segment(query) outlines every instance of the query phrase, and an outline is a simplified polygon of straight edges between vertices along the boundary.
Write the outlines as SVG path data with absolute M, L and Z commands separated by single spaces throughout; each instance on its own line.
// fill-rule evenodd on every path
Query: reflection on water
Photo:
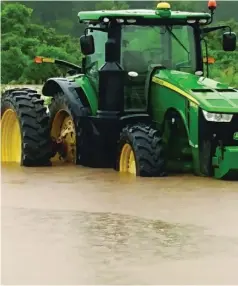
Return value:
M 73 284 L 192 284 L 226 284 L 238 283 L 236 272 L 238 252 L 238 229 L 237 225 L 238 209 L 238 195 L 237 182 L 226 182 L 191 176 L 176 176 L 164 178 L 135 178 L 118 174 L 112 170 L 89 169 L 81 167 L 65 166 L 57 166 L 50 168 L 20 168 L 15 165 L 3 165 L 2 170 L 2 268 L 3 284 L 62 284 L 66 285 Z

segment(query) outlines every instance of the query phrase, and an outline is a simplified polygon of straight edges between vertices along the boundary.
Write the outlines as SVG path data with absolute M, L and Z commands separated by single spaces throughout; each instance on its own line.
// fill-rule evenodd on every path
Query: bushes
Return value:
M 1 82 L 4 84 L 9 84 L 14 82 L 27 84 L 32 82 L 37 83 L 41 83 L 51 76 L 59 76 L 66 71 L 64 70 L 60 70 L 56 65 L 45 64 L 44 67 L 37 65 L 33 62 L 34 57 L 38 55 L 49 57 L 56 57 L 76 63 L 80 62 L 81 57 L 78 40 L 67 35 L 57 35 L 54 29 L 50 28 L 46 28 L 40 25 L 32 24 L 32 9 L 18 3 L 11 3 L 9 4 L 4 4 L 1 14 L 2 20 L 2 44 L 1 48 L 2 60 L 2 71 Z
M 33 83 L 41 83 L 51 76 L 60 76 L 67 71 L 54 65 L 44 64 L 44 67 L 34 64 L 33 59 L 36 55 L 51 57 L 55 57 L 72 62 L 76 64 L 81 62 L 81 54 L 79 46 L 79 40 L 69 35 L 63 35 L 57 34 L 55 29 L 34 23 L 32 15 L 33 10 L 19 3 L 5 3 L 2 4 L 1 18 L 2 24 L 2 32 L 1 39 L 2 71 L 1 80 L 3 84 L 18 83 L 30 84 Z M 209 55 L 215 57 L 216 61 L 214 65 L 209 67 L 211 77 L 217 80 L 222 81 L 230 85 L 237 86 L 238 82 L 238 51 L 229 53 L 222 51 L 221 42 L 222 34 L 221 30 L 208 34 Z M 103 9 L 125 9 L 134 5 L 140 5 L 138 3 L 106 1 L 96 2 L 94 9 Z M 174 9 L 191 10 L 199 10 L 194 5 L 183 1 L 182 4 L 178 1 L 172 5 Z M 230 25 L 233 31 L 238 34 L 238 23 L 233 18 L 225 22 L 215 23 L 212 25 Z M 57 18 L 58 25 L 62 19 L 62 27 L 61 31 L 67 32 L 73 24 L 69 19 L 66 26 L 65 19 Z M 69 4 L 66 3 L 59 7 L 62 15 Z M 49 11 L 42 11 L 42 18 L 37 22 L 42 22 L 46 14 L 50 17 Z M 41 5 L 47 9 L 48 5 L 43 2 L 35 3 L 30 5 Z M 84 9 L 89 4 L 85 2 L 80 2 Z M 39 14 L 39 10 L 35 11 Z
M 212 66 L 210 68 L 210 77 L 214 78 L 214 79 L 228 84 L 234 87 L 238 87 L 238 60 L 234 60 L 238 58 L 238 52 L 226 53 L 228 52 L 220 51 L 216 51 L 209 53 L 216 59 L 216 63 Z

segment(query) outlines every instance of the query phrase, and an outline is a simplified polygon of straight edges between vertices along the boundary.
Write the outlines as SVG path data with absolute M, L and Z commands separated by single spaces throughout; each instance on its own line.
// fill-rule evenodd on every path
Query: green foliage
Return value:
M 98 1 L 100 2 L 96 3 L 95 8 L 97 10 L 121 10 L 128 9 L 129 7 L 129 6 L 126 2 L 122 1 L 112 1 L 108 0 L 106 1 Z
M 155 8 L 159 1 L 121 1 L 106 0 L 102 1 L 59 1 L 61 2 L 47 1 L 2 2 L 1 21 L 2 32 L 1 37 L 2 73 L 1 78 L 3 85 L 14 81 L 20 83 L 40 83 L 49 77 L 62 75 L 65 71 L 54 65 L 49 64 L 37 65 L 33 62 L 33 58 L 37 55 L 49 56 L 56 57 L 76 63 L 80 64 L 81 56 L 78 39 L 84 28 L 83 24 L 78 24 L 77 13 L 82 10 L 123 9 L 134 9 Z M 238 51 L 229 53 L 223 51 L 221 42 L 222 36 L 222 31 L 217 31 L 209 34 L 207 38 L 208 44 L 209 55 L 216 59 L 216 63 L 209 66 L 210 76 L 215 79 L 222 81 L 234 86 L 238 85 Z M 237 5 L 236 1 L 218 1 L 218 5 L 215 15 L 215 21 L 213 25 L 230 25 L 233 30 L 238 34 L 238 22 Z M 207 3 L 203 1 L 169 1 L 173 10 L 200 11 L 207 11 Z M 136 45 L 136 39 L 130 43 Z
M 16 47 L 9 47 L 11 48 L 5 51 L 2 51 L 1 55 L 2 59 L 1 64 L 2 65 L 1 82 L 4 84 L 9 83 L 14 80 L 16 80 L 20 78 L 24 72 L 24 71 L 28 64 L 28 60 L 27 56 L 23 54 L 20 48 Z
M 19 82 L 24 82 L 25 78 L 32 82 L 37 83 L 47 80 L 47 78 L 52 77 L 56 75 L 60 75 L 61 73 L 59 69 L 56 65 L 46 64 L 44 64 L 44 68 L 42 65 L 36 64 L 33 61 L 29 63 L 29 64 L 26 68 L 23 75 L 19 80 L 21 81 Z M 67 53 L 67 50 L 59 47 L 50 46 L 46 45 L 42 44 L 44 45 L 40 45 L 36 50 L 36 54 L 47 57 L 53 57 L 58 58 L 63 60 L 67 60 L 72 62 L 76 59 L 74 57 Z
M 1 12 L 1 24 L 2 32 L 3 34 L 8 33 L 19 33 L 20 31 L 20 35 L 24 35 L 25 30 L 26 28 L 30 23 L 30 18 L 33 10 L 19 3 L 15 3 L 17 4 L 5 4 Z
M 52 100 L 52 98 L 50 97 L 45 97 L 44 100 L 44 104 L 45 106 L 49 106 Z
M 210 76 L 216 80 L 226 83 L 237 88 L 238 84 L 238 51 L 231 52 L 227 52 L 223 51 L 222 44 L 222 36 L 223 30 L 219 30 L 209 33 L 206 38 L 208 46 L 208 55 L 215 58 L 215 63 L 209 66 Z M 238 23 L 234 19 L 230 19 L 224 23 L 224 21 L 218 22 L 214 25 L 220 26 L 227 25 L 231 27 L 232 31 L 238 35 Z M 203 50 L 205 55 L 205 47 Z
M 4 5 L 1 13 L 2 23 L 2 43 L 1 47 L 2 61 L 2 70 L 4 71 L 2 74 L 1 80 L 3 84 L 7 84 L 13 81 L 21 83 L 40 83 L 48 78 L 52 76 L 60 76 L 64 71 L 60 70 L 59 67 L 50 64 L 38 65 L 33 62 L 34 57 L 38 55 L 58 58 L 76 63 L 79 63 L 81 59 L 81 55 L 79 49 L 79 44 L 78 40 L 68 35 L 57 35 L 55 29 L 46 27 L 32 23 L 32 9 L 18 3 L 10 3 Z

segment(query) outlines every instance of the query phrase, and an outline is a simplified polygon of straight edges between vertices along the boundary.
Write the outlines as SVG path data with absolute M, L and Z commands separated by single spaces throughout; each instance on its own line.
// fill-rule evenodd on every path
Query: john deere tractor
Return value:
M 209 4 L 210 13 L 197 13 L 173 11 L 168 3 L 160 2 L 154 10 L 86 11 L 78 13 L 79 21 L 86 25 L 85 32 L 80 38 L 81 51 L 83 55 L 81 67 L 58 59 L 36 57 L 35 63 L 51 63 L 64 65 L 70 67 L 69 76 L 62 78 L 49 78 L 42 88 L 42 95 L 52 98 L 48 113 L 40 96 L 36 91 L 26 88 L 9 90 L 3 93 L 1 100 L 2 162 L 16 162 L 24 166 L 46 166 L 58 161 L 64 161 L 91 167 L 107 167 L 114 168 L 120 172 L 133 174 L 139 176 L 163 176 L 172 172 L 192 172 L 197 175 L 214 177 L 220 179 L 232 176 L 238 178 L 238 90 L 210 79 L 207 74 L 208 63 L 212 61 L 207 53 L 204 61 L 202 46 L 203 41 L 207 52 L 206 34 L 219 29 L 223 30 L 221 41 L 225 51 L 230 52 L 236 50 L 236 36 L 228 26 L 210 27 L 217 2 L 211 0 Z

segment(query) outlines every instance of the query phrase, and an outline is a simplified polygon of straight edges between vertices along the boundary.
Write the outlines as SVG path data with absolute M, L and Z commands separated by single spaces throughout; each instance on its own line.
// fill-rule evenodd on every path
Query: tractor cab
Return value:
M 85 57 L 84 62 L 85 72 L 91 80 L 98 92 L 99 90 L 99 71 L 106 61 L 107 54 L 115 55 L 115 60 L 125 72 L 124 83 L 124 109 L 146 109 L 146 81 L 148 74 L 152 67 L 159 66 L 175 70 L 183 70 L 191 73 L 195 73 L 197 68 L 201 69 L 201 63 L 197 61 L 196 54 L 201 51 L 196 49 L 196 40 L 194 27 L 182 18 L 180 14 L 173 13 L 169 18 L 162 13 L 170 11 L 170 6 L 166 3 L 159 3 L 156 10 L 138 10 L 116 11 L 80 12 L 79 15 L 81 22 L 86 22 L 88 26 L 85 31 L 85 35 L 80 38 L 81 49 Z M 197 15 L 199 19 L 208 20 L 210 14 Z M 106 50 L 106 46 L 109 41 L 112 45 L 112 49 Z
M 136 104 L 139 108 L 146 108 L 146 99 L 148 95 L 148 89 L 146 83 L 151 81 L 150 75 L 154 69 L 164 68 L 174 70 L 180 70 L 192 73 L 196 73 L 196 51 L 194 41 L 193 27 L 183 25 L 169 26 L 163 25 L 159 26 L 153 25 L 148 25 L 134 26 L 124 26 L 122 29 L 122 40 L 121 65 L 128 75 L 125 98 L 125 108 L 130 108 Z
M 80 39 L 82 53 L 85 55 L 83 67 L 85 73 L 90 79 L 98 94 L 100 89 L 100 83 L 99 78 L 100 68 L 105 69 L 105 64 L 109 61 L 119 64 L 116 69 L 121 70 L 121 75 L 124 71 L 124 79 L 120 84 L 124 86 L 124 110 L 133 109 L 147 109 L 147 105 L 148 87 L 153 71 L 157 69 L 166 69 L 194 74 L 198 72 L 203 73 L 204 67 L 203 52 L 202 54 L 201 43 L 204 34 L 203 29 L 207 24 L 211 23 L 214 9 L 214 1 L 209 1 L 209 8 L 212 13 L 197 13 L 172 11 L 169 3 L 158 3 L 156 10 L 136 10 L 102 11 L 80 12 L 78 15 L 81 23 L 86 23 L 87 27 L 84 34 Z M 223 40 L 223 45 L 228 50 L 234 50 L 234 43 L 236 39 L 232 33 L 224 33 Z

